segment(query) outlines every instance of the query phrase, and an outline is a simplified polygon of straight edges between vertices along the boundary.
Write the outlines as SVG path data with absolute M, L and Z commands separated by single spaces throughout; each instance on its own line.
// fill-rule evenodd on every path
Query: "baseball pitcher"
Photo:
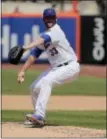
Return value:
M 24 78 L 26 70 L 30 67 L 41 54 L 45 51 L 47 54 L 49 62 L 51 66 L 51 68 L 46 71 L 36 80 L 35 80 L 31 86 L 32 101 L 33 103 L 34 109 L 34 113 L 32 114 L 27 114 L 26 117 L 24 124 L 29 126 L 29 125 L 33 126 L 38 125 L 43 126 L 46 118 L 46 110 L 47 104 L 51 94 L 53 86 L 58 85 L 64 84 L 66 81 L 70 81 L 76 79 L 74 78 L 78 76 L 80 69 L 79 63 L 77 61 L 77 57 L 66 37 L 63 31 L 57 23 L 57 19 L 55 10 L 51 8 L 47 9 L 45 9 L 43 13 L 43 20 L 46 26 L 47 30 L 43 33 L 41 34 L 39 38 L 28 45 L 23 47 L 23 51 L 31 50 L 28 58 L 24 65 L 21 68 L 18 74 L 18 78 L 17 79 L 18 83 L 20 83 L 24 82 Z

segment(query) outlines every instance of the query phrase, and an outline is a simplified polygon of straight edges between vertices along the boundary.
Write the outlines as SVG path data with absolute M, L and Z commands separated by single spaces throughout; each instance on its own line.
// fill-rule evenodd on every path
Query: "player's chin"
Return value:
M 48 28 L 51 28 L 53 25 L 53 23 L 47 23 Z

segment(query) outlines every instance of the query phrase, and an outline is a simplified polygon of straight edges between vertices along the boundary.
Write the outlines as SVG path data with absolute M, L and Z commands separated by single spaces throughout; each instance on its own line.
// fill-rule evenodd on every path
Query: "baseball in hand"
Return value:
M 21 83 L 24 82 L 24 78 L 22 77 L 20 80 Z
M 24 72 L 20 72 L 18 75 L 18 83 L 20 83 L 24 82 Z
M 18 83 L 20 83 L 24 82 L 24 78 L 22 77 L 18 79 Z

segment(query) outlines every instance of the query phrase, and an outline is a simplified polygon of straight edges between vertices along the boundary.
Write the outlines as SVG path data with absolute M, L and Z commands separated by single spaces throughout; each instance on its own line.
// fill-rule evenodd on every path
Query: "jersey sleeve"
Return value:
M 33 48 L 30 52 L 30 56 L 31 55 L 37 58 L 42 54 L 44 50 L 40 50 L 42 49 L 35 47 L 37 48 Z
M 42 39 L 43 37 L 44 41 L 44 45 L 45 49 L 49 48 L 47 47 L 50 46 L 51 42 L 51 37 L 46 33 L 44 33 L 40 35 Z
M 59 37 L 57 33 L 55 31 L 51 30 L 49 31 L 47 31 L 46 34 L 47 35 L 51 38 L 51 43 L 53 44 L 57 44 L 59 41 Z
M 45 41 L 44 43 L 50 43 L 51 42 L 51 38 L 48 34 L 44 33 L 40 35 L 42 39 L 43 38 Z

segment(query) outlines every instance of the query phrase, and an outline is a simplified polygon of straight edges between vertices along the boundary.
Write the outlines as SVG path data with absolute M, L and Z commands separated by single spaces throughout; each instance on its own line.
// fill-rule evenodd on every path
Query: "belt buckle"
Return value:
M 63 66 L 68 65 L 68 62 L 61 64 L 56 67 L 59 67 Z
M 64 64 L 64 65 L 68 65 L 68 62 L 67 62 L 65 63 Z
M 56 67 L 61 67 L 63 65 L 61 64 Z

